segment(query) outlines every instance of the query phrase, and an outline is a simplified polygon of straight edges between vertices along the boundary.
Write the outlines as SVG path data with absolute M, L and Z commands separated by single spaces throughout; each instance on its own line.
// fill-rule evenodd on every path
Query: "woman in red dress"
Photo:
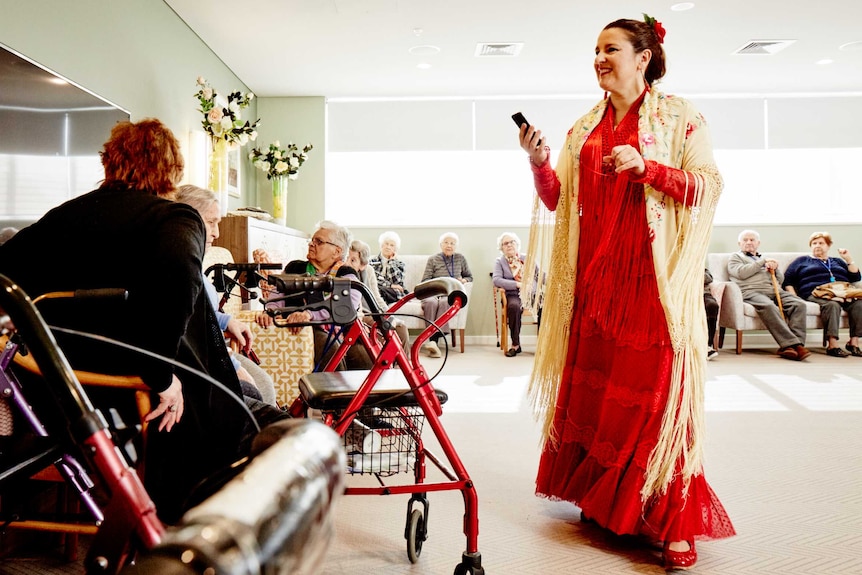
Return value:
M 619 20 L 607 25 L 598 38 L 594 68 L 607 97 L 577 122 L 569 132 L 555 170 L 539 129 L 521 125 L 520 144 L 530 156 L 539 201 L 530 240 L 531 254 L 542 253 L 542 230 L 551 229 L 550 262 L 538 262 L 546 273 L 545 317 L 560 324 L 542 329 L 531 385 L 535 405 L 545 416 L 546 436 L 537 478 L 537 494 L 578 504 L 584 517 L 618 534 L 640 535 L 663 542 L 663 560 L 667 569 L 689 569 L 697 560 L 694 540 L 723 538 L 735 534 L 730 519 L 703 476 L 702 459 L 706 334 L 702 293 L 702 273 L 715 206 L 722 187 L 703 117 L 685 100 L 657 92 L 652 85 L 664 75 L 663 27 L 649 16 L 645 21 Z M 541 223 L 548 210 L 555 212 L 552 225 Z

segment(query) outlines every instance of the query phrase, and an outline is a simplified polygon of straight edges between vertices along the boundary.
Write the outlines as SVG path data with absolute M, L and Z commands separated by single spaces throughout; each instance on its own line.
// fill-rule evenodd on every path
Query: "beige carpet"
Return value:
M 725 350 L 710 364 L 707 394 L 708 426 L 706 476 L 729 511 L 738 533 L 735 538 L 700 544 L 696 573 L 737 575 L 862 574 L 862 358 L 837 359 L 816 352 L 803 364 L 779 359 L 766 350 L 748 350 L 739 356 Z M 524 391 L 532 359 L 531 349 L 516 358 L 506 358 L 494 347 L 469 346 L 466 354 L 452 353 L 438 385 L 450 394 L 442 421 L 476 485 L 479 496 L 479 548 L 488 574 L 660 574 L 659 551 L 634 540 L 618 538 L 578 521 L 579 510 L 572 504 L 542 500 L 533 495 L 539 432 L 528 411 Z M 345 573 L 452 574 L 466 545 L 461 526 L 464 505 L 458 492 L 430 493 L 429 536 L 416 565 L 407 560 L 404 532 L 407 496 L 343 498 L 338 514 L 338 533 L 319 574 L 332 575 Z M 427 360 L 430 368 L 441 360 Z
M 766 350 L 746 350 L 740 357 L 726 350 L 708 366 L 706 474 L 734 521 L 738 537 L 699 545 L 700 560 L 694 573 L 732 575 L 833 575 L 862 573 L 862 358 L 829 358 L 819 351 L 802 364 L 779 359 Z M 532 493 L 538 454 L 538 429 L 527 409 L 524 390 L 532 359 L 530 346 L 517 358 L 505 358 L 496 347 L 472 345 L 464 355 L 453 351 L 437 383 L 450 394 L 442 420 L 477 488 L 479 499 L 479 548 L 487 574 L 660 574 L 659 552 L 633 540 L 617 538 L 578 522 L 579 510 L 571 504 L 538 499 Z M 452 574 L 466 545 L 462 529 L 463 501 L 458 491 L 429 493 L 428 537 L 417 564 L 408 563 L 404 534 L 408 496 L 345 496 L 337 509 L 337 534 L 317 575 L 356 574 Z M 0 573 L 60 573 L 55 551 L 46 551 L 45 560 L 9 559 L 0 562 Z M 411 475 L 401 474 L 386 481 L 392 485 L 411 481 Z M 426 359 L 426 364 L 432 372 L 443 360 Z M 427 437 L 428 449 L 440 455 L 432 437 Z M 355 486 L 370 481 L 364 477 L 349 481 Z M 441 476 L 429 469 L 429 482 Z

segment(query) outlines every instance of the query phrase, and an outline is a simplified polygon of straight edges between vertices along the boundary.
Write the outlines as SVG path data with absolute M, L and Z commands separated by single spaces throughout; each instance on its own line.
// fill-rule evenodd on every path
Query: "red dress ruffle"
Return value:
M 666 492 L 643 503 L 641 496 L 647 461 L 657 442 L 669 386 L 673 355 L 664 312 L 660 302 L 650 244 L 650 231 L 646 221 L 643 185 L 615 174 L 612 167 L 603 165 L 602 158 L 609 155 L 613 146 L 627 143 L 637 148 L 637 104 L 614 131 L 612 123 L 613 110 L 610 105 L 601 125 L 591 134 L 581 153 L 579 202 L 580 228 L 577 285 L 568 353 L 560 387 L 554 421 L 554 442 L 548 442 L 542 453 L 537 479 L 537 495 L 576 503 L 587 517 L 616 533 L 646 536 L 661 541 L 724 538 L 735 533 L 727 513 L 701 473 L 691 479 L 685 499 L 681 477 L 672 481 Z

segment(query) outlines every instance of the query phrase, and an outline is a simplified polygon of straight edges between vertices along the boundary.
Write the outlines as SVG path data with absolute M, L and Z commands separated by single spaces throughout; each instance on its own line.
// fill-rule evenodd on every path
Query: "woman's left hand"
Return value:
M 645 171 L 645 163 L 643 157 L 635 148 L 630 145 L 622 145 L 612 148 L 610 156 L 603 157 L 604 163 L 612 163 L 615 167 L 615 172 L 619 174 L 625 171 L 631 170 L 634 175 L 640 177 Z
M 159 431 L 165 430 L 169 433 L 175 424 L 179 423 L 182 417 L 184 410 L 184 400 L 182 392 L 182 385 L 177 376 L 173 373 L 171 385 L 166 389 L 158 394 L 159 398 L 159 404 L 145 417 L 145 421 L 148 422 L 162 415 L 162 419 L 158 427 Z

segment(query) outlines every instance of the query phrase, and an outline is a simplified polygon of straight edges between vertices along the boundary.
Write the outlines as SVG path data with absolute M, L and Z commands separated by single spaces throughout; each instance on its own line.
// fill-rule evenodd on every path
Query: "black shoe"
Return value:
M 519 345 L 516 349 L 516 353 L 518 354 L 522 353 L 522 350 L 520 346 Z
M 850 355 L 857 357 L 862 357 L 862 349 L 860 349 L 860 347 L 847 343 L 845 347 L 848 352 L 850 352 Z
M 851 354 L 838 347 L 834 347 L 832 348 L 827 348 L 826 354 L 833 357 L 840 357 L 842 358 L 847 357 Z
M 515 348 L 510 348 L 509 350 L 505 352 L 505 356 L 508 357 L 515 357 L 518 352 Z

